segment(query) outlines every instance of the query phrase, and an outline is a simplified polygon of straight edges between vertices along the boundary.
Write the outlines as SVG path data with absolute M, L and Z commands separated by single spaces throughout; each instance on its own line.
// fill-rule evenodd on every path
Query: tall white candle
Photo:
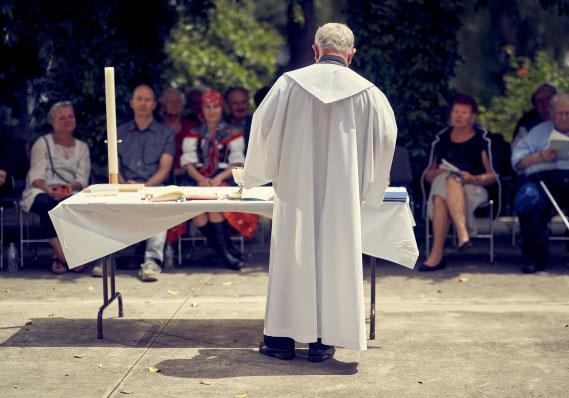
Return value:
M 105 75 L 105 86 L 106 108 L 107 130 L 108 166 L 109 180 L 110 183 L 118 183 L 118 162 L 117 139 L 117 129 L 116 116 L 115 95 L 114 70 L 113 67 L 104 67 Z

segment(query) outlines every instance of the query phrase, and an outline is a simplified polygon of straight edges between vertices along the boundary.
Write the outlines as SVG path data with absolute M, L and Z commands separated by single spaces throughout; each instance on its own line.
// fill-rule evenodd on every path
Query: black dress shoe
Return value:
M 474 245 L 471 240 L 469 240 L 465 242 L 457 249 L 461 252 L 464 252 L 469 250 L 473 248 L 474 246 Z
M 439 263 L 433 266 L 430 266 L 424 263 L 424 262 L 419 266 L 418 270 L 422 272 L 436 271 L 439 270 L 446 268 L 446 260 L 444 256 Z
M 535 263 L 530 263 L 532 264 L 527 264 L 522 266 L 521 268 L 521 272 L 525 274 L 529 274 L 534 273 L 538 271 L 542 271 L 546 268 L 543 264 Z
M 290 360 L 295 357 L 295 353 L 294 349 L 287 349 L 273 348 L 268 346 L 262 341 L 259 346 L 259 351 L 261 354 L 283 360 Z
M 333 357 L 335 353 L 335 348 L 334 346 L 322 344 L 319 340 L 318 342 L 309 344 L 309 348 L 308 359 L 311 362 L 322 362 Z

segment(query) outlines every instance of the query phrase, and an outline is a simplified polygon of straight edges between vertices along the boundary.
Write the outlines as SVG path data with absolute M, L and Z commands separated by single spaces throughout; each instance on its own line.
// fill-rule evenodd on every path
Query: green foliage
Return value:
M 104 92 L 104 66 L 115 66 L 117 120 L 121 123 L 132 117 L 128 102 L 131 91 L 135 85 L 145 82 L 161 90 L 165 83 L 162 77 L 165 57 L 163 43 L 177 19 L 178 1 L 158 1 L 142 4 L 134 1 L 118 0 L 102 2 L 94 0 L 62 0 L 54 3 L 38 0 L 24 2 L 3 0 L 0 9 L 0 20 L 4 26 L 0 54 L 16 54 L 10 58 L 3 58 L 2 67 L 6 74 L 0 73 L 0 85 L 3 90 L 17 90 L 10 84 L 18 69 L 9 67 L 29 62 L 37 66 L 23 75 L 25 91 L 17 93 L 25 98 L 29 94 L 34 101 L 32 125 L 36 130 L 35 137 L 50 130 L 45 123 L 47 111 L 54 102 L 68 99 L 74 104 L 78 125 L 76 135 L 88 143 L 95 171 L 100 175 L 105 175 L 106 147 L 103 142 L 106 135 L 106 124 Z
M 560 91 L 569 91 L 569 68 L 557 64 L 547 52 L 543 51 L 537 54 L 535 60 L 526 57 L 510 56 L 510 71 L 504 76 L 505 86 L 505 94 L 493 98 L 487 110 L 482 109 L 479 119 L 486 127 L 495 132 L 502 133 L 507 139 L 511 139 L 515 125 L 524 113 L 532 108 L 531 96 L 537 87 L 545 82 L 554 86 Z M 513 49 L 507 49 L 509 53 Z
M 493 1 L 465 0 L 465 12 L 462 26 L 458 39 L 460 44 L 459 51 L 464 61 L 457 69 L 457 75 L 452 85 L 469 93 L 479 99 L 481 103 L 488 105 L 493 97 L 503 94 L 505 89 L 503 77 L 510 69 L 510 57 L 505 49 L 515 48 L 515 55 L 535 58 L 537 52 L 545 50 L 557 62 L 562 62 L 569 50 L 569 41 L 564 39 L 569 35 L 569 14 L 560 14 L 562 2 L 554 0 L 548 2 L 532 0 L 505 0 Z
M 448 83 L 454 75 L 456 65 L 460 58 L 458 53 L 456 36 L 461 24 L 460 17 L 463 11 L 462 0 L 374 0 L 349 4 L 349 14 L 348 25 L 354 30 L 357 52 L 354 59 L 356 69 L 373 82 L 385 93 L 394 109 L 398 125 L 398 142 L 408 148 L 413 159 L 414 171 L 418 172 L 424 165 L 430 143 L 435 133 L 445 126 L 448 118 L 448 101 L 453 94 Z
M 272 28 L 254 20 L 254 1 L 244 0 L 237 2 L 229 0 L 214 0 L 215 8 L 210 10 L 205 21 L 187 21 L 183 14 L 180 23 L 174 30 L 165 48 L 171 63 L 170 80 L 177 86 L 190 86 L 194 84 L 202 84 L 222 91 L 231 86 L 243 86 L 252 92 L 272 82 L 277 65 L 277 52 L 284 39 Z

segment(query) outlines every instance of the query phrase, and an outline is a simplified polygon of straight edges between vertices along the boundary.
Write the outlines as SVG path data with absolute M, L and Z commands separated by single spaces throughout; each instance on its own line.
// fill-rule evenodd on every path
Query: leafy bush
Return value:
M 277 53 L 284 41 L 275 29 L 254 20 L 254 1 L 246 0 L 238 2 L 227 0 L 216 0 L 212 2 L 215 7 L 210 9 L 203 20 L 188 20 L 183 14 L 178 25 L 173 31 L 171 37 L 166 46 L 166 51 L 170 58 L 171 66 L 169 77 L 173 84 L 180 87 L 200 84 L 220 90 L 224 90 L 231 86 L 243 86 L 252 92 L 272 82 L 277 65 Z
M 488 109 L 481 108 L 479 119 L 485 126 L 494 132 L 502 133 L 507 139 L 511 139 L 515 125 L 524 113 L 532 108 L 531 96 L 537 87 L 545 82 L 554 86 L 560 91 L 569 91 L 569 68 L 556 63 L 548 53 L 544 51 L 538 52 L 534 60 L 526 57 L 514 56 L 511 47 L 505 50 L 510 53 L 510 64 L 511 70 L 504 76 L 505 88 L 505 94 L 493 98 Z

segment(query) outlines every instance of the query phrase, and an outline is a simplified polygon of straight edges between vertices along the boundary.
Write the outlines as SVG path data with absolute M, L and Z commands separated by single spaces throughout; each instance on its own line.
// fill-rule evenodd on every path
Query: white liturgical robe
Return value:
M 268 293 L 266 307 L 264 334 L 271 336 L 292 338 L 298 342 L 314 342 L 320 337 L 325 344 L 360 350 L 366 350 L 366 339 L 363 287 L 361 222 L 360 207 L 362 203 L 372 206 L 380 206 L 386 189 L 396 140 L 396 125 L 393 112 L 385 96 L 377 87 L 348 68 L 337 64 L 319 63 L 283 75 L 277 81 L 254 114 L 245 166 L 245 188 L 251 188 L 272 181 L 275 191 L 270 257 Z

